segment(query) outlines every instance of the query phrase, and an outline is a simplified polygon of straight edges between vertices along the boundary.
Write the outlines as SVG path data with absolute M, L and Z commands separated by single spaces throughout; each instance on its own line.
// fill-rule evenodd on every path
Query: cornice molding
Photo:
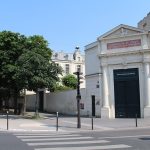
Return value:
M 126 51 L 120 52 L 107 53 L 103 54 L 98 54 L 98 57 L 103 58 L 101 57 L 105 57 L 118 56 L 124 55 L 137 54 L 142 53 L 143 54 L 149 52 L 150 52 L 150 49 L 141 49 L 143 50 L 139 49 L 141 50 L 128 51 L 124 52 Z
M 118 36 L 117 34 L 117 36 L 107 37 L 99 39 L 99 41 L 107 40 L 116 39 L 124 38 L 131 37 L 145 35 L 149 33 L 147 32 L 143 33 L 141 33 L 131 34 Z
M 101 76 L 103 74 L 101 73 L 92 73 L 94 74 L 89 74 L 85 75 L 85 78 L 97 76 Z
M 91 49 L 97 46 L 98 46 L 98 41 L 96 41 L 94 42 L 89 44 L 85 46 L 85 51 L 84 49 L 85 52 L 91 50 L 93 50 Z

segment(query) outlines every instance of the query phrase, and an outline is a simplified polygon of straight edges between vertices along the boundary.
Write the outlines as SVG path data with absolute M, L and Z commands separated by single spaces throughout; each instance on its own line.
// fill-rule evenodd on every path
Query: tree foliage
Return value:
M 50 48 L 48 47 L 48 43 L 42 36 L 36 35 L 28 37 L 25 36 L 18 33 L 16 33 L 9 31 L 3 31 L 1 32 L 0 33 L 0 66 L 0 88 L 5 88 L 10 90 L 8 91 L 13 91 L 13 94 L 15 102 L 17 103 L 17 98 L 21 90 L 25 88 L 29 90 L 32 90 L 37 91 L 38 88 L 48 88 L 49 90 L 54 89 L 56 82 L 60 80 L 59 79 L 58 75 L 61 74 L 62 70 L 60 67 L 50 61 L 51 59 L 52 52 Z
M 15 87 L 18 88 L 18 85 L 21 85 L 18 83 L 19 81 L 17 73 L 19 68 L 18 67 L 17 61 L 18 59 L 22 54 L 25 48 L 25 44 L 26 38 L 25 36 L 18 34 L 20 33 L 15 33 L 8 31 L 2 31 L 4 32 L 0 32 L 0 63 L 0 81 L 1 87 L 12 89 Z
M 39 88 L 48 88 L 49 90 L 53 89 L 54 86 L 57 81 L 59 81 L 59 79 L 58 75 L 62 72 L 61 68 L 54 63 L 52 62 L 50 62 L 51 56 L 51 51 L 48 47 L 48 45 L 47 41 L 44 40 L 43 37 L 39 36 L 32 36 L 27 39 L 27 45 L 28 49 L 22 54 L 18 61 L 19 63 L 20 69 L 22 73 L 22 78 L 25 78 L 25 82 L 26 80 L 27 82 L 25 85 L 27 89 L 36 91 Z
M 55 86 L 54 92 L 55 91 L 56 92 L 60 92 L 69 90 L 73 89 L 69 87 L 61 84 L 59 83 L 58 82 Z
M 69 74 L 65 76 L 62 78 L 62 81 L 63 85 L 64 85 L 71 88 L 76 89 L 77 85 L 77 78 L 73 75 Z

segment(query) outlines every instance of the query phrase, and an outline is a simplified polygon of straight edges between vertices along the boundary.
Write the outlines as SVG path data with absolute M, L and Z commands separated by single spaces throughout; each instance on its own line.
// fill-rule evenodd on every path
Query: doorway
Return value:
M 141 117 L 140 112 L 140 101 L 139 84 L 139 75 L 138 68 L 134 68 L 130 69 L 124 69 L 114 70 L 114 86 L 115 104 L 115 117 L 118 118 L 135 118 L 136 114 L 139 118 Z
M 92 116 L 95 116 L 95 95 L 92 95 Z
M 44 91 L 39 91 L 39 111 L 42 112 L 43 112 L 44 108 L 43 109 L 44 105 Z

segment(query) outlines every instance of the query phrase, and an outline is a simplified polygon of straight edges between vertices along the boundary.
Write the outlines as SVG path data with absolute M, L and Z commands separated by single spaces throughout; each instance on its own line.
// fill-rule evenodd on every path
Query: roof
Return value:
M 101 39 L 106 37 L 118 30 L 122 28 L 134 31 L 140 33 L 144 33 L 145 31 L 141 29 L 131 26 L 123 24 L 121 24 L 119 25 L 107 32 L 97 38 L 97 39 Z

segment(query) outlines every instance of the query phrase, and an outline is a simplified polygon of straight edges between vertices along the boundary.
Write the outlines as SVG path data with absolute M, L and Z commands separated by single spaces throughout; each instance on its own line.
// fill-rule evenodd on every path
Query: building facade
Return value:
M 64 53 L 63 51 L 59 52 L 53 52 L 52 59 L 52 61 L 56 63 L 57 64 L 62 67 L 63 71 L 63 75 L 60 77 L 62 77 L 68 74 L 73 74 L 75 72 L 79 71 L 83 73 L 83 76 L 85 76 L 85 64 L 84 55 L 82 54 L 81 53 L 79 49 L 77 49 L 73 52 L 75 53 Z M 82 83 L 80 85 L 81 88 L 85 88 L 85 79 L 82 79 Z
M 138 27 L 134 27 L 122 24 L 116 27 L 99 37 L 98 37 L 96 41 L 90 44 L 85 46 L 85 60 L 86 96 L 86 103 L 87 107 L 91 114 L 105 118 L 133 118 L 136 116 L 140 118 L 143 117 L 150 117 L 150 31 L 150 13 L 145 18 L 138 23 Z

